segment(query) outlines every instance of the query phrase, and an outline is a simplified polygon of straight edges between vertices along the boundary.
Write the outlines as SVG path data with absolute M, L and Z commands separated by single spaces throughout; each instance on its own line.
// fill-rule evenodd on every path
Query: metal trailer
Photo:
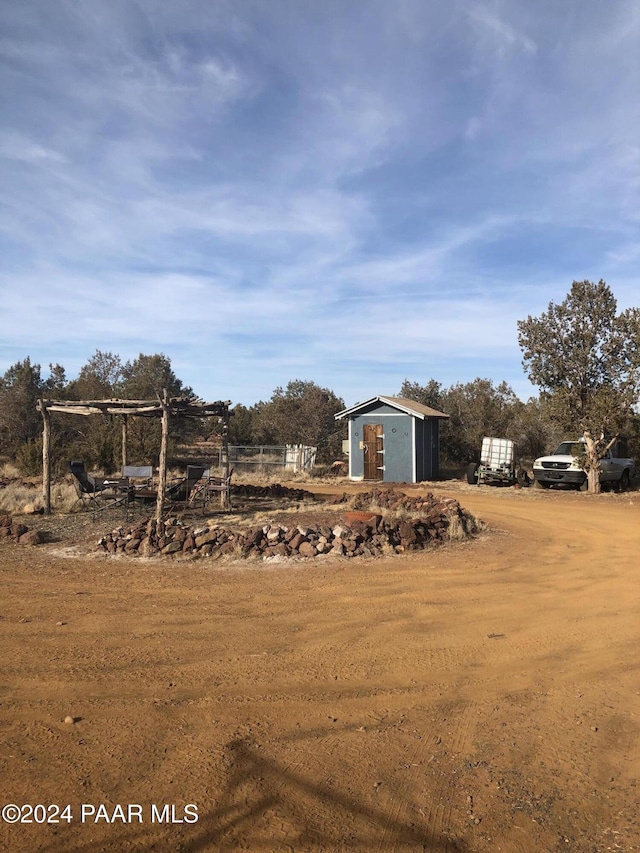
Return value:
M 528 485 L 529 481 L 528 474 L 518 468 L 515 457 L 516 447 L 512 440 L 494 437 L 483 437 L 480 462 L 470 463 L 467 470 L 467 482 L 471 484 L 484 485 L 482 484 Z

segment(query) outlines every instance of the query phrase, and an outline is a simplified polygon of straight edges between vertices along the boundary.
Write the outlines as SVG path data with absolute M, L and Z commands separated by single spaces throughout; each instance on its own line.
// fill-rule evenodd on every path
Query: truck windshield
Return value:
M 567 442 L 562 442 L 552 455 L 561 455 L 578 456 L 585 451 L 582 442 L 575 442 L 565 441 Z

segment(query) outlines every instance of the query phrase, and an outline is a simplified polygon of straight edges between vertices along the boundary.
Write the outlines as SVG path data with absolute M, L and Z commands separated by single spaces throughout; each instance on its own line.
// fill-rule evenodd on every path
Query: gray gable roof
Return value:
M 400 410 L 408 414 L 413 415 L 423 420 L 426 418 L 449 418 L 449 415 L 417 402 L 400 397 L 384 396 L 379 395 L 357 404 L 336 414 L 334 419 L 341 419 L 357 413 L 361 410 L 376 402 L 380 402 Z

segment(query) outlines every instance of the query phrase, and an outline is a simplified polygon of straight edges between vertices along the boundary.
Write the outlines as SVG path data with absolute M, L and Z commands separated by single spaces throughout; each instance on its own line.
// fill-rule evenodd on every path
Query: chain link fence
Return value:
M 249 446 L 229 445 L 227 449 L 229 467 L 233 467 L 237 471 L 250 471 L 262 473 L 266 473 L 280 469 L 294 473 L 310 470 L 315 464 L 317 447 L 301 445 L 289 445 L 281 446 L 261 445 Z M 225 463 L 224 449 L 220 447 L 219 456 L 219 464 L 222 468 Z

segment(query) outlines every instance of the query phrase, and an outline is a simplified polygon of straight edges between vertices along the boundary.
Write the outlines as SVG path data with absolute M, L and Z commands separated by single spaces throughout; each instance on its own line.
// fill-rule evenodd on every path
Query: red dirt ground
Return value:
M 310 851 L 509 853 L 640 851 L 640 573 L 638 569 L 640 495 L 557 493 L 433 484 L 428 489 L 451 496 L 487 522 L 490 530 L 476 540 L 418 553 L 372 560 L 319 559 L 283 564 L 98 558 L 58 543 L 30 548 L 0 544 L 2 672 L 0 699 L 2 804 L 70 804 L 69 819 L 56 823 L 0 823 L 0 849 L 22 853 L 97 853 L 101 851 Z M 100 806 L 113 821 L 81 819 L 81 804 Z M 121 820 L 115 805 L 137 804 L 128 823 Z M 189 803 L 197 807 L 197 822 L 187 823 Z M 176 807 L 154 822 L 165 803 Z

